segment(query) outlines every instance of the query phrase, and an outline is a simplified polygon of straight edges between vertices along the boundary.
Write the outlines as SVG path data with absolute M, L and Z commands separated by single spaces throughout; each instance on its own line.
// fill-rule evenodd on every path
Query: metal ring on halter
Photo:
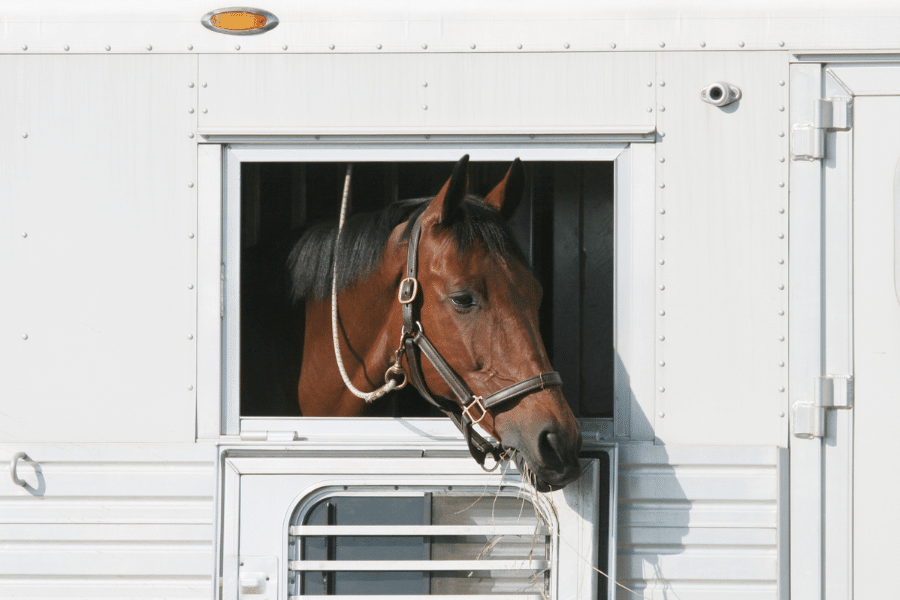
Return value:
M 394 389 L 398 390 L 403 388 L 408 384 L 408 379 L 405 370 L 400 366 L 395 364 L 387 369 L 384 377 L 386 385 L 392 381 L 396 382 Z M 399 383 L 392 377 L 396 375 L 403 376 Z

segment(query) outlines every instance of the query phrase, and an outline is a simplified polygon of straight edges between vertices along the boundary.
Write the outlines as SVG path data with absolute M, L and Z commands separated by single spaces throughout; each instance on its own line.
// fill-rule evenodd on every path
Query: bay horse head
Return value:
M 578 423 L 563 395 L 559 376 L 553 371 L 539 331 L 538 312 L 543 292 L 506 223 L 520 201 L 525 185 L 523 164 L 516 158 L 503 180 L 484 199 L 468 195 L 467 155 L 457 163 L 450 177 L 435 198 L 401 202 L 372 217 L 351 219 L 341 234 L 326 229 L 308 233 L 296 246 L 291 258 L 295 297 L 306 299 L 306 331 L 298 394 L 304 416 L 358 416 L 372 413 L 372 408 L 347 390 L 340 378 L 331 341 L 329 276 L 320 276 L 327 258 L 354 267 L 335 270 L 339 324 L 337 337 L 350 383 L 365 390 L 379 386 L 382 372 L 388 379 L 402 368 L 422 395 L 452 418 L 464 433 L 474 457 L 482 464 L 486 454 L 514 459 L 521 473 L 540 491 L 560 488 L 578 478 L 581 440 Z M 471 427 L 476 422 L 498 442 L 497 447 L 485 441 Z M 305 275 L 312 271 L 320 272 L 318 278 Z

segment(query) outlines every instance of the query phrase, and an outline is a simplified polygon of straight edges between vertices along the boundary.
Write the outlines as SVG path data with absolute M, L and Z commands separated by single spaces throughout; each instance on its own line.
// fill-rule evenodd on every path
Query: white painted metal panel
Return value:
M 408 55 L 205 55 L 200 57 L 200 75 L 204 85 L 200 90 L 201 113 L 199 124 L 201 133 L 291 134 L 306 133 L 350 134 L 451 133 L 645 133 L 653 130 L 653 90 L 645 85 L 654 78 L 655 64 L 652 54 L 638 53 L 616 56 L 584 53 L 580 54 Z
M 787 445 L 787 346 L 778 339 L 787 333 L 787 271 L 782 263 L 787 257 L 787 190 L 788 124 L 786 111 L 788 67 L 786 57 L 778 53 L 724 54 L 678 53 L 659 56 L 658 125 L 660 140 L 657 146 L 657 254 L 656 437 L 669 444 Z M 724 81 L 742 88 L 743 99 L 722 109 L 701 101 L 699 91 L 715 81 Z
M 900 308 L 895 279 L 896 241 L 898 234 L 900 153 L 896 141 L 900 133 L 900 125 L 896 117 L 900 108 L 900 97 L 855 98 L 853 189 L 854 193 L 854 257 L 855 395 L 853 411 L 854 443 L 852 460 L 853 488 L 853 592 L 855 598 L 875 597 L 892 585 L 894 568 L 891 549 L 900 535 L 900 520 L 896 507 L 900 484 L 894 464 L 896 423 L 900 422 Z
M 0 331 L 0 349 L 6 373 L 0 384 L 4 407 L 0 419 L 0 438 L 10 441 L 186 441 L 194 439 L 195 309 L 196 250 L 195 143 L 188 137 L 193 127 L 196 90 L 187 86 L 195 77 L 196 58 L 185 56 L 0 56 L 0 102 L 5 116 L 0 122 L 0 226 L 2 230 L 0 276 L 7 291 Z
M 779 588 L 786 573 L 781 568 L 779 557 L 784 545 L 784 524 L 779 513 L 779 497 L 786 495 L 786 452 L 771 446 L 690 446 L 632 445 L 620 446 L 618 566 L 620 582 L 646 597 L 780 599 Z M 616 595 L 621 600 L 634 597 L 621 588 Z
M 212 546 L 214 533 L 215 449 L 211 446 L 155 444 L 150 445 L 130 444 L 42 444 L 6 445 L 0 448 L 0 461 L 7 466 L 14 452 L 25 451 L 29 460 L 19 460 L 17 474 L 29 484 L 24 488 L 12 485 L 6 472 L 0 490 L 0 598 L 210 597 L 211 591 Z

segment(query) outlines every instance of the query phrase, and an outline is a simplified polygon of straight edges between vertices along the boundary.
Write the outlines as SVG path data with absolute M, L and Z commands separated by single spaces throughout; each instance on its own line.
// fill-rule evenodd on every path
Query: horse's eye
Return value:
M 470 308 L 474 307 L 477 303 L 473 295 L 469 293 L 464 292 L 462 293 L 455 294 L 449 297 L 450 301 L 458 308 Z

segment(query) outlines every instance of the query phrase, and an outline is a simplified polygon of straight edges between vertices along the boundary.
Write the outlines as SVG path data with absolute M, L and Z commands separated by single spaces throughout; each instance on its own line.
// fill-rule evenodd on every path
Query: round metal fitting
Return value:
M 738 43 L 739 47 L 744 47 L 745 45 L 746 44 L 742 41 L 741 41 Z
M 610 43 L 610 47 L 611 49 L 615 49 L 617 47 L 616 44 L 617 43 Z
M 660 106 L 658 110 L 661 112 L 665 112 L 665 108 L 664 106 Z
M 428 45 L 424 43 L 421 46 L 423 50 L 428 48 Z
M 778 134 L 779 137 L 784 137 L 784 135 L 785 135 L 783 131 L 780 131 Z
M 660 87 L 665 87 L 665 81 L 660 81 L 659 84 Z
M 779 414 L 779 417 L 783 418 L 785 415 L 786 414 L 782 411 L 781 411 L 777 414 Z
M 700 96 L 703 101 L 718 107 L 723 107 L 740 100 L 742 94 L 740 88 L 734 85 L 721 81 L 711 83 L 700 91 Z
M 780 86 L 784 86 L 785 85 L 785 81 L 784 80 L 780 80 L 779 83 Z
M 187 48 L 189 51 L 193 50 L 193 45 L 188 43 Z
M 22 45 L 21 47 L 23 51 L 27 51 L 28 47 L 27 45 Z
M 783 387 L 779 387 L 779 392 L 782 392 L 782 394 L 785 390 L 785 388 Z
M 335 49 L 335 45 L 333 44 L 329 44 L 328 48 L 331 50 L 334 50 Z
M 187 337 L 188 340 L 192 340 L 194 336 L 192 334 L 188 334 Z
M 568 43 L 564 43 L 564 47 L 565 49 L 569 49 L 570 48 L 570 44 Z
M 779 285 L 779 290 L 784 290 L 784 285 L 782 284 L 783 285 Z
M 64 51 L 69 51 L 70 49 L 71 48 L 67 45 L 64 45 Z
M 778 312 L 779 316 L 784 316 L 785 312 L 782 310 L 781 310 Z
M 521 50 L 523 47 L 523 45 L 521 44 L 517 44 L 517 49 Z
M 193 239 L 195 236 L 193 232 L 192 232 L 188 234 L 188 237 L 191 239 Z
M 110 45 L 106 45 L 105 48 L 106 51 L 110 51 L 111 50 L 111 46 Z M 190 47 L 189 48 L 190 50 Z
M 662 138 L 666 137 L 666 133 L 664 132 L 659 132 L 660 137 Z
M 288 49 L 288 45 L 287 44 L 283 44 L 282 46 L 282 50 L 286 50 Z M 380 50 L 380 46 L 379 44 L 379 48 Z
M 665 183 L 660 183 L 658 187 L 662 189 L 665 188 Z
M 660 316 L 665 316 L 665 310 L 660 310 L 659 312 Z
M 188 85 L 189 88 L 194 88 L 195 86 L 194 82 L 189 82 Z
M 428 87 L 428 83 L 423 81 L 422 83 L 422 87 Z
M 785 264 L 783 259 L 779 259 L 778 263 L 781 265 Z
M 429 109 L 428 108 L 428 106 L 427 105 L 423 105 L 422 109 L 425 110 Z
M 781 361 L 778 363 L 779 367 L 784 367 L 785 365 L 786 364 L 782 361 Z
M 26 332 L 25 334 L 21 334 L 23 335 L 21 336 L 23 340 L 27 340 L 29 336 L 28 335 Z
M 189 188 L 193 188 L 194 187 L 194 183 L 193 182 L 189 182 L 188 185 Z
M 785 337 L 783 336 L 779 336 L 779 340 L 780 342 L 784 342 L 785 341 Z
M 665 209 L 660 209 L 659 212 L 661 214 L 665 214 Z
M 646 109 L 648 113 L 651 113 L 653 111 L 652 107 L 649 107 Z
M 666 262 L 662 259 L 660 259 L 659 262 L 660 265 L 664 265 L 665 263 Z
M 26 238 L 27 238 L 28 233 L 24 231 L 21 233 L 21 237 Z
M 22 134 L 23 139 L 26 138 L 28 138 L 28 133 L 26 132 Z
M 209 113 L 208 112 L 208 109 L 204 108 L 203 110 L 202 108 L 202 113 L 205 114 Z
M 146 48 L 147 51 L 152 51 L 152 45 L 147 45 Z
M 778 47 L 784 47 L 785 43 L 784 41 L 779 41 L 778 45 L 780 46 Z
M 665 289 L 665 285 L 660 285 L 659 288 L 662 291 L 666 290 Z
M 192 139 L 194 138 L 194 134 L 189 132 L 188 137 Z
M 706 46 L 706 45 L 705 41 L 701 41 L 699 45 L 700 45 L 701 48 L 705 48 Z
M 193 114 L 195 112 L 193 108 L 189 108 L 188 112 L 190 113 L 188 114 Z
M 659 365 L 662 367 L 664 367 L 666 363 L 664 362 L 666 361 L 659 361 Z
M 666 392 L 665 391 L 665 387 L 661 387 L 663 386 L 659 387 L 659 391 L 662 393 Z
M 662 234 L 661 234 L 657 237 L 659 237 L 659 240 L 664 240 L 665 238 L 666 237 Z
M 377 50 L 381 50 L 382 48 L 382 44 L 377 44 L 376 47 Z
M 242 47 L 238 44 L 237 43 L 234 47 L 236 51 L 239 51 L 241 48 Z
M 188 391 L 193 391 L 193 385 L 188 385 L 187 388 Z
M 191 290 L 195 287 L 194 286 L 193 284 L 188 284 L 188 286 L 187 286 L 189 290 Z
M 783 239 L 785 234 L 781 233 L 778 235 L 779 239 Z
M 659 44 L 660 49 L 661 48 L 664 48 L 666 45 L 667 44 L 663 41 L 662 40 Z
M 779 157 L 779 162 L 783 163 L 784 161 L 785 163 L 785 157 Z
M 665 417 L 665 413 L 663 412 L 659 412 L 661 413 L 658 413 L 660 418 L 664 418 Z M 661 390 L 662 392 L 662 389 Z
M 779 214 L 783 214 L 785 213 L 785 209 L 784 208 L 780 208 L 779 210 Z
M 780 112 L 784 112 L 785 108 L 784 106 L 779 106 L 779 110 Z
M 659 338 L 660 341 L 665 341 L 665 337 L 664 335 L 660 335 Z
M 784 186 L 785 188 L 785 183 L 783 182 L 779 182 L 779 187 L 783 188 Z
M 665 163 L 666 161 L 667 160 L 663 157 L 662 157 L 658 159 L 660 163 Z
M 202 82 L 204 83 L 201 83 L 201 87 L 205 88 L 207 87 L 207 83 L 206 82 Z

